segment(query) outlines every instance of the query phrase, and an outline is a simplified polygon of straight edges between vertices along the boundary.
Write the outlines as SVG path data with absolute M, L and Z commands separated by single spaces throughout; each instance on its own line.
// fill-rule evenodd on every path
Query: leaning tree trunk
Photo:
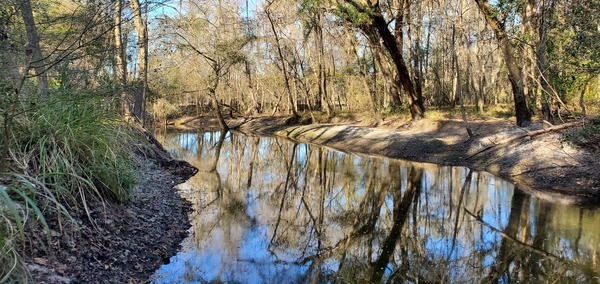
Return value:
M 402 54 L 397 41 L 393 34 L 389 31 L 387 22 L 381 13 L 374 13 L 371 15 L 373 23 L 372 23 L 381 37 L 384 46 L 391 57 L 397 72 L 399 82 L 407 96 L 411 115 L 414 120 L 423 118 L 425 110 L 422 98 L 416 91 L 414 85 L 407 67 L 402 56 Z
M 388 53 L 392 60 L 398 77 L 396 81 L 396 85 L 402 88 L 406 93 L 412 118 L 415 120 L 423 118 L 425 110 L 422 97 L 420 93 L 416 91 L 414 84 L 402 55 L 402 36 L 397 37 L 390 31 L 388 22 L 384 17 L 382 10 L 378 2 L 374 3 L 367 1 L 367 4 L 363 1 L 345 1 L 343 2 L 351 6 L 360 13 L 369 16 L 367 23 L 358 23 L 352 15 L 348 14 L 347 20 L 352 22 L 364 32 L 368 38 L 378 38 L 382 40 L 380 44 L 378 39 L 376 45 L 381 45 Z M 405 24 L 401 16 L 405 9 L 404 4 L 398 6 L 395 22 L 394 30 L 398 35 Z
M 498 43 L 502 51 L 503 57 L 508 69 L 508 78 L 511 84 L 513 95 L 517 125 L 521 127 L 528 126 L 531 122 L 531 112 L 528 106 L 524 88 L 524 82 L 521 68 L 518 65 L 514 56 L 512 47 L 505 29 L 505 24 L 503 20 L 498 19 L 497 14 L 486 0 L 475 0 L 476 3 L 482 13 L 483 13 L 487 23 L 493 30 Z
M 26 29 L 28 41 L 28 46 L 26 51 L 27 55 L 31 55 L 31 67 L 35 70 L 35 74 L 37 78 L 38 91 L 43 95 L 47 95 L 49 87 L 46 73 L 45 73 L 39 38 L 37 31 L 30 0 L 21 0 L 19 3 L 22 16 Z

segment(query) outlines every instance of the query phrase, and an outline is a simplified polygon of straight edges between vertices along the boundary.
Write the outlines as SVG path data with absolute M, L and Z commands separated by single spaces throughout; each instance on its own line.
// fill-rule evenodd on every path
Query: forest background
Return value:
M 213 0 L 150 1 L 130 0 L 7 0 L 0 5 L 0 198 L 3 219 L 0 228 L 0 281 L 13 277 L 18 257 L 12 245 L 29 219 L 47 229 L 45 218 L 50 212 L 67 215 L 73 210 L 87 210 L 86 201 L 92 199 L 128 201 L 135 181 L 134 167 L 129 157 L 132 134 L 124 121 L 137 121 L 146 126 L 185 116 L 218 115 L 221 128 L 228 128 L 225 117 L 268 115 L 310 116 L 315 123 L 320 117 L 355 116 L 376 121 L 395 116 L 417 119 L 458 114 L 465 120 L 475 117 L 496 117 L 513 119 L 517 126 L 526 126 L 538 119 L 553 124 L 600 114 L 600 2 L 592 0 L 449 0 L 427 1 L 405 0 L 372 1 L 362 0 L 269 0 L 261 1 Z M 593 124 L 582 132 L 581 139 L 597 139 L 599 128 Z

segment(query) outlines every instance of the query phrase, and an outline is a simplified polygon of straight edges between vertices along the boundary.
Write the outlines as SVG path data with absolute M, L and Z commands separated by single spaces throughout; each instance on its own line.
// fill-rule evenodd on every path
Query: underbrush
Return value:
M 580 127 L 569 129 L 563 133 L 563 140 L 576 146 L 579 147 L 590 150 L 593 153 L 600 153 L 600 118 L 594 118 L 584 125 Z
M 61 94 L 35 99 L 35 103 L 10 101 L 0 106 L 0 123 L 5 126 L 1 136 L 0 152 L 2 161 L 0 165 L 0 213 L 2 217 L 0 221 L 0 283 L 4 281 L 21 281 L 26 278 L 19 255 L 14 246 L 15 239 L 24 239 L 26 228 L 31 227 L 42 228 L 49 237 L 50 229 L 61 230 L 61 228 L 51 228 L 46 221 L 50 215 L 61 224 L 65 222 L 75 222 L 70 215 L 74 213 L 84 213 L 90 216 L 89 203 L 94 202 L 126 202 L 130 200 L 135 182 L 136 166 L 131 156 L 134 137 L 129 127 L 121 121 L 111 100 L 104 98 L 71 94 Z

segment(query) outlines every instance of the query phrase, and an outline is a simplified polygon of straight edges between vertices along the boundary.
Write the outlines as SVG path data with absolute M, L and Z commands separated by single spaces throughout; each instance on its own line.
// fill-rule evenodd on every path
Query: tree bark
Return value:
M 548 26 L 546 18 L 546 12 L 548 12 L 545 6 L 547 1 L 542 1 L 541 13 L 537 28 L 538 40 L 536 49 L 537 57 L 537 67 L 540 71 L 534 73 L 539 74 L 540 88 L 541 94 L 540 98 L 541 102 L 541 110 L 542 118 L 552 124 L 555 123 L 553 114 L 551 113 L 550 102 L 551 100 L 548 94 L 550 87 L 547 80 L 548 76 L 547 71 L 546 50 L 547 40 L 547 30 Z M 553 9 L 555 2 L 551 2 L 549 10 Z
M 37 80 L 38 91 L 43 95 L 47 95 L 49 89 L 47 76 L 44 69 L 43 59 L 41 50 L 40 41 L 37 31 L 30 0 L 20 0 L 19 4 L 22 16 L 26 29 L 28 41 L 28 46 L 26 52 L 26 54 L 31 56 L 31 63 L 30 67 L 34 69 Z
M 220 78 L 219 74 L 217 73 L 220 71 L 216 71 L 217 75 L 214 81 L 213 80 L 213 85 L 210 87 L 209 92 L 214 104 L 215 104 L 215 110 L 216 108 L 218 122 L 220 126 L 221 130 L 225 131 L 229 130 L 229 128 L 223 117 L 221 107 L 219 103 L 218 99 L 216 95 L 216 90 L 218 86 Z
M 393 35 L 388 26 L 388 22 L 384 17 L 380 7 L 378 3 L 365 5 L 353 0 L 348 0 L 343 3 L 338 2 L 338 5 L 344 5 L 349 4 L 359 12 L 369 17 L 368 23 L 356 23 L 351 15 L 345 19 L 352 22 L 366 34 L 372 43 L 374 38 L 381 39 L 382 43 L 380 43 L 387 51 L 391 58 L 397 73 L 396 85 L 404 90 L 407 96 L 410 112 L 413 120 L 417 120 L 423 118 L 425 110 L 423 103 L 422 97 L 416 90 L 408 69 L 402 55 L 402 37 Z M 396 16 L 396 25 L 393 30 L 399 33 L 403 24 L 401 17 Z M 397 14 L 401 14 L 403 7 L 397 10 Z
M 113 32 L 115 44 L 115 55 L 118 74 L 118 81 L 121 87 L 124 87 L 127 83 L 127 69 L 125 57 L 125 51 L 123 43 L 122 30 L 122 10 L 123 0 L 115 0 L 115 8 L 114 27 Z
M 384 58 L 384 54 L 379 45 L 378 40 L 376 41 L 371 40 L 371 44 L 374 45 L 373 52 L 373 56 L 379 65 L 383 76 L 387 81 L 389 86 L 387 91 L 388 93 L 388 97 L 390 101 L 391 107 L 394 110 L 400 109 L 402 105 L 402 99 L 400 91 L 402 87 L 398 80 L 395 78 L 394 73 L 388 65 Z
M 128 93 L 124 89 L 127 84 L 127 71 L 125 49 L 125 45 L 123 44 L 122 29 L 122 18 L 123 0 L 115 0 L 115 12 L 113 34 L 114 42 L 117 79 L 119 87 L 121 88 L 121 92 L 122 110 L 124 119 L 128 121 L 131 119 L 131 102 Z
M 137 38 L 137 59 L 138 81 L 141 77 L 142 85 L 142 93 L 136 92 L 134 106 L 134 113 L 141 121 L 143 125 L 145 122 L 145 104 L 147 93 L 147 55 L 148 57 L 147 48 L 148 44 L 147 21 L 144 20 L 139 0 L 131 0 L 130 3 L 133 15 L 133 23 Z
M 520 68 L 515 59 L 513 49 L 505 29 L 505 25 L 504 21 L 499 19 L 488 2 L 485 0 L 475 0 L 476 3 L 479 9 L 483 14 L 488 24 L 493 30 L 498 43 L 502 51 L 503 57 L 508 69 L 508 78 L 511 84 L 513 95 L 517 125 L 521 127 L 528 126 L 531 122 L 531 112 L 528 106 L 527 100 L 524 89 L 524 84 L 522 72 L 522 68 Z
M 407 95 L 410 111 L 413 120 L 417 120 L 423 118 L 425 111 L 422 98 L 416 91 L 407 67 L 402 56 L 402 52 L 396 39 L 388 28 L 388 24 L 381 13 L 372 13 L 371 15 L 372 23 L 375 27 L 381 37 L 384 46 L 388 52 L 396 68 L 398 79 L 404 91 Z
M 0 22 L 0 49 L 5 50 L 0 55 L 0 61 L 5 65 L 1 67 L 8 69 L 8 73 L 13 89 L 17 94 L 20 91 L 23 83 L 23 76 L 19 70 L 14 56 L 12 56 L 12 53 L 8 51 L 10 46 L 9 39 L 7 34 L 5 24 L 7 23 Z

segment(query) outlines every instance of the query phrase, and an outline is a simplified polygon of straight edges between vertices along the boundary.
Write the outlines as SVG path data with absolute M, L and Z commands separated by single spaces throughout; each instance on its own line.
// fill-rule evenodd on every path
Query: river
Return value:
M 238 132 L 169 132 L 157 136 L 174 157 L 187 160 L 201 171 L 179 187 L 183 196 L 193 203 L 190 232 L 179 253 L 155 273 L 152 283 L 337 283 L 432 282 L 470 283 L 489 282 L 511 283 L 522 282 L 598 282 L 600 273 L 600 210 L 539 200 L 523 192 L 507 181 L 484 172 L 476 172 L 464 167 L 452 167 L 346 153 L 310 144 L 298 143 L 282 138 L 250 136 Z

